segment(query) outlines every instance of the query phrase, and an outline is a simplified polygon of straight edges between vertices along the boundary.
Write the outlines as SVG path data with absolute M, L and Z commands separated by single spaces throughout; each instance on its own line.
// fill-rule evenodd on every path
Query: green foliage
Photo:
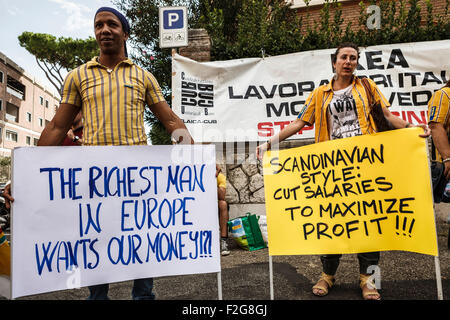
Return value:
M 11 165 L 11 157 L 0 157 L 0 167 L 9 166 Z
M 199 15 L 198 10 L 198 4 L 196 1 L 168 0 L 158 0 L 154 1 L 142 0 L 122 0 L 120 1 L 115 1 L 115 5 L 126 15 L 130 22 L 131 26 L 131 33 L 129 43 L 135 49 L 130 54 L 131 58 L 139 65 L 152 73 L 158 81 L 162 89 L 167 101 L 170 101 L 171 81 L 171 49 L 167 48 L 163 49 L 159 48 L 159 6 L 178 6 L 182 5 L 188 7 L 189 20 L 189 28 L 194 28 Z
M 415 42 L 439 40 L 450 38 L 450 23 L 448 20 L 447 8 L 443 14 L 434 14 L 431 0 L 425 0 L 426 9 L 421 7 L 418 0 L 404 0 L 394 1 L 383 0 L 379 1 L 371 1 L 371 4 L 375 4 L 379 6 L 381 10 L 381 29 L 368 29 L 364 21 L 368 18 L 369 14 L 365 13 L 367 6 L 362 2 L 360 3 L 361 11 L 360 28 L 355 37 L 355 42 L 362 46 L 377 45 L 381 44 Z
M 90 60 L 99 53 L 98 47 L 95 39 L 91 37 L 87 39 L 75 39 L 62 37 L 58 38 L 52 35 L 39 33 L 27 32 L 23 32 L 18 38 L 20 45 L 33 55 L 34 55 L 39 66 L 45 73 L 50 82 L 51 82 L 59 93 L 64 80 L 63 75 L 61 71 L 69 71 Z
M 262 51 L 269 55 L 285 54 L 294 52 L 332 48 L 336 47 L 340 43 L 350 41 L 362 46 L 377 45 L 393 43 L 437 40 L 450 38 L 450 23 L 448 19 L 448 8 L 449 0 L 446 1 L 447 6 L 443 14 L 433 14 L 432 0 L 426 0 L 426 8 L 421 7 L 418 0 L 399 1 L 379 0 L 361 1 L 359 23 L 355 26 L 350 22 L 345 25 L 343 15 L 342 4 L 335 0 L 326 0 L 320 11 L 320 20 L 316 21 L 311 25 L 303 22 L 309 20 L 309 6 L 298 16 L 281 1 L 253 0 L 242 0 L 232 10 L 237 10 L 235 22 L 225 21 L 226 13 L 221 9 L 211 6 L 207 12 L 201 12 L 207 18 L 199 20 L 211 36 L 213 45 L 211 55 L 214 60 L 221 60 L 260 56 Z M 367 12 L 368 5 L 377 5 L 380 11 L 380 29 L 369 28 L 367 21 L 373 17 L 371 11 Z
M 143 0 L 121 0 L 113 2 L 127 17 L 131 25 L 131 34 L 128 42 L 132 46 L 134 50 L 129 50 L 129 53 L 134 62 L 152 73 L 158 81 L 167 102 L 170 104 L 171 98 L 171 49 L 163 49 L 159 47 L 159 6 L 186 6 L 188 9 L 188 14 L 189 28 L 194 28 L 199 15 L 197 1 L 179 0 L 157 0 L 153 1 Z M 161 124 L 151 112 L 146 111 L 144 120 L 152 126 L 150 137 L 153 144 L 170 144 L 170 137 Z
M 450 39 L 450 23 L 448 17 L 448 7 L 450 0 L 446 0 L 446 8 L 444 14 L 434 14 L 431 0 L 425 0 L 425 7 L 421 7 L 418 0 L 372 0 L 359 2 L 360 14 L 357 24 L 348 23 L 344 25 L 342 4 L 335 0 L 326 0 L 320 12 L 320 19 L 311 24 L 306 23 L 309 19 L 309 5 L 300 16 L 282 1 L 276 0 L 200 0 L 192 1 L 160 0 L 156 1 L 140 0 L 116 0 L 115 4 L 127 15 L 132 25 L 131 41 L 136 53 L 132 56 L 135 61 L 155 75 L 161 85 L 167 101 L 171 102 L 171 50 L 159 48 L 158 6 L 168 6 L 183 5 L 188 7 L 190 28 L 205 28 L 212 39 L 211 57 L 213 61 L 286 54 L 303 51 L 334 48 L 341 42 L 353 42 L 363 47 L 372 45 Z M 380 29 L 368 27 L 368 19 L 373 18 L 367 10 L 369 5 L 377 5 L 380 10 Z M 151 136 L 156 141 L 164 141 L 154 135 L 165 134 L 160 125 Z M 151 114 L 146 117 L 151 124 L 159 123 Z
M 149 135 L 153 145 L 170 145 L 171 143 L 171 138 L 169 134 L 168 135 L 164 127 L 161 122 L 157 121 L 152 125 Z
M 298 40 L 302 37 L 300 28 L 301 20 L 293 11 L 279 1 L 247 0 L 239 1 L 224 1 L 226 5 L 222 3 L 222 7 L 213 5 L 216 1 L 212 1 L 206 11 L 202 12 L 202 16 L 199 20 L 199 24 L 206 29 L 211 37 L 212 43 L 211 56 L 213 60 L 224 60 L 247 57 L 252 57 L 264 55 L 278 55 L 296 51 L 300 48 Z M 235 19 L 230 21 L 230 16 Z M 233 15 L 227 12 L 232 11 Z

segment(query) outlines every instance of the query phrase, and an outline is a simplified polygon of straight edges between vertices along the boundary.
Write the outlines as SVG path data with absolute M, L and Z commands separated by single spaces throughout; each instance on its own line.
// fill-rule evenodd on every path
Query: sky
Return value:
M 27 31 L 51 34 L 57 37 L 68 37 L 81 39 L 85 39 L 90 36 L 94 36 L 93 27 L 93 21 L 96 10 L 103 6 L 107 6 L 116 8 L 110 0 L 0 0 L 0 51 L 12 60 L 38 81 L 48 88 L 51 92 L 55 92 L 56 90 L 47 79 L 44 73 L 38 66 L 34 57 L 24 48 L 19 45 L 18 37 L 22 32 Z

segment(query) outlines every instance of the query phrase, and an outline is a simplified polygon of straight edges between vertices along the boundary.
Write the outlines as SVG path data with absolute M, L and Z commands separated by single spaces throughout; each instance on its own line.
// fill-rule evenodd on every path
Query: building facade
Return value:
M 59 98 L 48 89 L 34 79 L 12 60 L 0 52 L 0 156 L 7 157 L 11 155 L 11 151 L 17 147 L 32 146 L 36 145 L 41 133 L 46 125 L 53 117 L 59 105 Z
M 326 0 L 309 0 L 307 7 L 304 0 L 285 0 L 286 4 L 290 4 L 291 9 L 296 10 L 297 14 L 303 18 L 303 26 L 306 30 L 307 27 L 313 27 L 315 23 L 320 23 L 321 19 L 321 11 Z M 367 8 L 372 5 L 372 1 L 366 0 L 338 0 L 342 14 L 342 18 L 343 20 L 341 26 L 344 30 L 348 24 L 351 23 L 351 28 L 355 31 L 360 28 L 359 21 L 361 10 L 361 4 L 364 4 L 366 9 L 366 13 L 371 14 L 375 13 L 374 9 Z M 444 16 L 446 12 L 447 0 L 431 0 L 430 3 L 432 6 L 434 18 L 440 15 Z M 427 0 L 419 0 L 418 3 L 421 8 L 421 24 L 425 24 L 427 17 Z M 330 21 L 332 21 L 335 11 L 334 6 L 330 6 Z M 403 0 L 403 4 L 407 10 L 411 7 L 407 0 Z M 397 16 L 401 5 L 400 1 L 396 1 Z M 389 2 L 394 2 L 394 0 L 389 0 Z M 331 0 L 327 1 L 330 2 L 334 2 Z

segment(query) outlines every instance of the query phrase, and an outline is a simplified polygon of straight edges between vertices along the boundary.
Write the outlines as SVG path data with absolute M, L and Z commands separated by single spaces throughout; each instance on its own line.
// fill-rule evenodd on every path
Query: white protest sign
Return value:
M 13 156 L 12 193 L 15 197 L 12 216 L 12 298 L 46 292 L 149 277 L 220 272 L 219 234 L 217 200 L 217 185 L 215 175 L 215 150 L 213 145 L 178 146 L 31 147 L 14 149 Z
M 263 141 L 276 134 L 296 118 L 310 93 L 319 86 L 328 83 L 333 76 L 331 57 L 336 49 L 328 49 L 302 52 L 262 58 L 250 58 L 200 63 L 176 54 L 173 58 L 172 67 L 172 106 L 174 111 L 184 122 L 195 141 L 212 142 Z M 358 69 L 354 72 L 358 76 L 366 76 L 373 80 L 391 105 L 391 111 L 396 115 L 411 123 L 427 123 L 427 103 L 434 91 L 442 87 L 450 76 L 450 61 L 447 56 L 450 49 L 450 40 L 383 45 L 361 48 Z M 293 135 L 290 139 L 314 138 L 313 126 L 307 126 L 299 134 Z

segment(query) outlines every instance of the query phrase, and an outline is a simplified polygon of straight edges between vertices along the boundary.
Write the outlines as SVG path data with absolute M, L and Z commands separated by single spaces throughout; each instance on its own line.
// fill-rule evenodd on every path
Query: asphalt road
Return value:
M 438 295 L 434 257 L 408 252 L 390 251 L 381 253 L 380 268 L 381 275 L 380 290 L 382 302 L 363 302 L 358 283 L 358 262 L 355 254 L 343 255 L 337 274 L 337 282 L 326 297 L 315 297 L 310 290 L 321 273 L 321 264 L 318 256 L 273 256 L 273 284 L 274 300 L 270 300 L 269 267 L 268 248 L 250 252 L 233 246 L 230 255 L 221 258 L 222 301 L 218 299 L 218 274 L 189 275 L 155 278 L 156 301 L 131 301 L 132 281 L 111 284 L 109 292 L 110 301 L 85 301 L 88 295 L 88 288 L 83 288 L 53 292 L 19 298 L 13 301 L 0 298 L 1 314 L 27 317 L 31 314 L 58 319 L 69 316 L 83 318 L 97 316 L 104 318 L 105 314 L 121 317 L 148 315 L 146 317 L 162 316 L 166 319 L 278 319 L 292 315 L 302 317 L 320 313 L 321 317 L 336 318 L 336 312 L 345 311 L 345 318 L 380 318 L 380 315 L 398 316 L 404 318 L 416 317 L 425 311 L 431 316 L 448 314 L 450 295 L 450 251 L 448 245 L 449 224 L 447 219 L 450 206 L 438 211 L 437 228 L 443 300 L 438 300 Z
M 273 287 L 275 300 L 362 300 L 358 282 L 358 262 L 355 254 L 343 255 L 336 275 L 337 283 L 326 297 L 317 297 L 312 294 L 311 289 L 321 273 L 321 264 L 318 256 L 273 256 Z M 389 251 L 381 253 L 380 268 L 381 274 L 380 291 L 383 300 L 437 300 L 438 296 L 434 257 L 410 252 Z M 223 300 L 270 300 L 268 249 L 264 249 L 250 252 L 241 249 L 234 245 L 230 255 L 221 258 L 222 269 L 221 276 Z M 157 300 L 218 300 L 218 274 L 202 274 L 155 278 L 155 292 Z M 443 294 L 443 299 L 448 301 L 450 297 L 450 251 L 447 246 L 449 227 L 445 211 L 437 220 L 438 242 Z M 85 300 L 88 295 L 87 287 L 23 297 L 16 300 Z M 132 281 L 110 284 L 109 296 L 113 300 L 131 300 Z

